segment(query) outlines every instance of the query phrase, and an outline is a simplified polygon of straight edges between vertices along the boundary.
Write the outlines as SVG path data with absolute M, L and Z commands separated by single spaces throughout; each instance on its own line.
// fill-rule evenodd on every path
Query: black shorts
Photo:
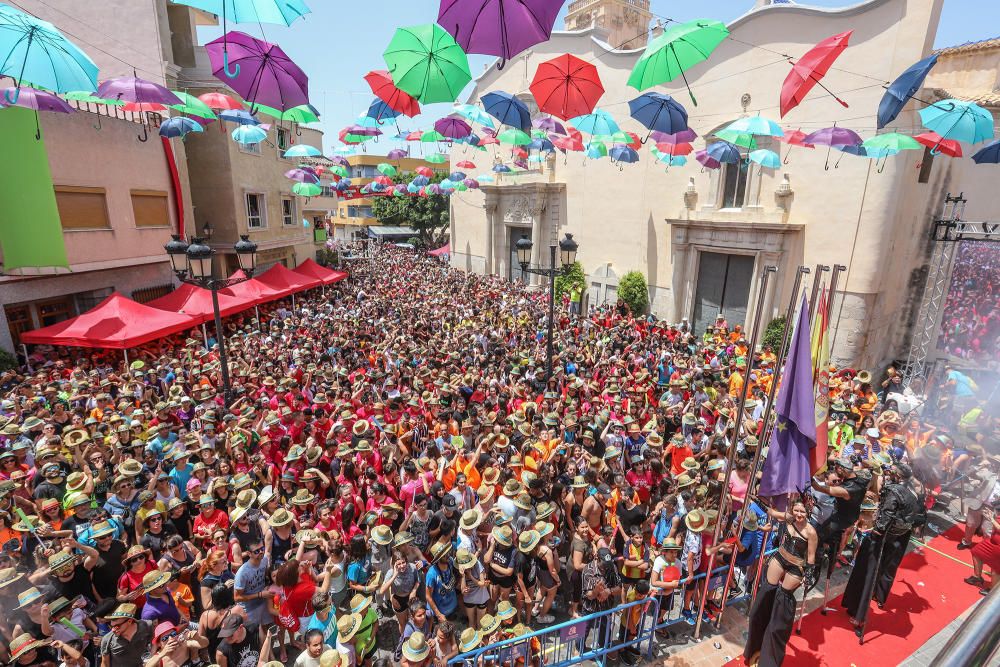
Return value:
M 390 597 L 390 601 L 393 611 L 398 614 L 408 611 L 409 605 L 409 596 L 397 596 L 393 594 Z
M 497 574 L 491 570 L 488 574 L 488 578 L 491 583 L 505 589 L 513 588 L 514 584 L 514 576 L 503 576 Z
M 466 608 L 471 608 L 483 610 L 487 610 L 490 600 L 488 599 L 482 603 L 478 604 L 473 604 L 469 603 L 463 599 L 462 602 Z

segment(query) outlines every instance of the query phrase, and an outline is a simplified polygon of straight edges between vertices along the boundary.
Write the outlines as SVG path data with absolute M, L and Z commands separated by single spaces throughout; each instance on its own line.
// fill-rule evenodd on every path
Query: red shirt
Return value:
M 215 507 L 207 516 L 204 512 L 200 512 L 194 520 L 193 526 L 195 534 L 211 535 L 215 530 L 220 529 L 224 530 L 228 532 L 230 522 L 228 514 L 224 511 Z

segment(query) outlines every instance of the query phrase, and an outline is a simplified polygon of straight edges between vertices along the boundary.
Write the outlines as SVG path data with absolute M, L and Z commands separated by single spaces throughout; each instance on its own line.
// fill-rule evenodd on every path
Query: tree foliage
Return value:
M 585 287 L 586 283 L 586 279 L 582 265 L 579 261 L 575 261 L 572 265 L 556 276 L 555 285 L 556 298 L 560 299 L 565 295 L 570 293 L 574 287 L 578 287 L 582 291 Z
M 777 354 L 780 350 L 786 326 L 786 318 L 782 315 L 771 320 L 767 326 L 763 335 L 762 347 L 769 346 Z
M 625 303 L 630 309 L 633 315 L 642 315 L 646 313 L 649 304 L 648 285 L 645 277 L 640 271 L 628 271 L 619 282 L 617 292 L 618 300 Z
M 419 239 L 419 245 L 428 248 L 437 248 L 446 241 L 450 222 L 449 197 L 442 195 L 430 195 L 426 197 L 408 195 L 404 197 L 384 196 L 372 197 L 372 214 L 381 224 L 410 227 L 416 231 Z M 436 173 L 429 183 L 440 183 L 446 176 Z

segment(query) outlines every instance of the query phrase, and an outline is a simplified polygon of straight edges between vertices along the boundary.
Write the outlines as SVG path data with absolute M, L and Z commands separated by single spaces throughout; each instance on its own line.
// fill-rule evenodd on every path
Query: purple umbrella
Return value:
M 134 76 L 132 77 L 118 77 L 104 81 L 100 84 L 96 93 L 96 97 L 107 99 L 139 103 L 157 103 L 167 105 L 183 104 L 182 100 L 164 86 Z M 148 129 L 143 115 L 143 134 L 137 137 L 142 142 L 148 141 Z
M 534 128 L 541 129 L 549 133 L 560 135 L 565 135 L 566 133 L 564 126 L 560 123 L 550 116 L 543 116 L 532 121 L 532 125 Z
M 382 135 L 382 131 L 373 127 L 367 127 L 356 124 L 348 127 L 347 130 L 347 134 L 359 136 L 370 136 L 372 137 Z
M 407 157 L 408 155 L 407 151 L 400 149 L 394 149 L 388 152 L 387 158 L 391 160 L 400 159 Z
M 319 183 L 319 178 L 309 170 L 299 168 L 287 171 L 284 175 L 288 179 L 302 183 L 308 183 L 315 184 Z
M 468 137 L 472 132 L 471 126 L 461 118 L 454 116 L 448 116 L 435 122 L 434 129 L 445 137 L 452 139 L 460 139 Z
M 343 156 L 336 155 L 328 159 L 333 163 L 339 165 L 346 168 L 350 167 L 350 162 Z
M 427 186 L 425 190 L 427 194 L 432 195 L 442 195 L 445 191 L 437 184 L 432 184 Z
M 280 47 L 238 31 L 231 31 L 225 35 L 205 45 L 208 52 L 214 75 L 250 103 L 252 112 L 255 102 L 284 111 L 309 103 L 308 94 L 308 77 L 287 55 Z M 239 70 L 233 79 L 227 75 L 224 51 L 228 48 L 228 64 L 239 64 Z
M 528 168 L 528 164 L 526 160 L 522 159 L 518 159 L 513 161 L 513 165 L 518 168 L 525 170 L 529 169 Z
M 650 134 L 650 138 L 656 143 L 666 143 L 674 145 L 682 143 L 689 143 L 696 139 L 698 135 L 693 129 L 688 128 L 672 134 L 653 130 Z
M 861 144 L 863 140 L 858 134 L 847 128 L 838 127 L 834 126 L 821 129 L 814 132 L 806 136 L 802 141 L 804 144 L 821 145 L 827 145 L 828 149 L 824 169 L 829 171 L 829 163 L 830 147 L 836 147 L 841 148 L 845 146 Z
M 465 186 L 471 189 L 478 189 L 480 186 L 479 182 L 475 179 L 471 178 L 466 178 L 463 182 Z
M 505 62 L 534 45 L 548 40 L 563 0 L 441 0 L 437 23 L 449 31 L 467 53 L 472 53 L 498 56 L 501 60 L 497 68 L 502 68 Z
M 17 106 L 35 110 L 36 130 L 36 140 L 41 140 L 41 135 L 37 111 L 43 111 L 61 113 L 72 113 L 76 110 L 62 99 L 51 93 L 21 85 L 19 93 L 15 87 L 4 89 L 4 100 L 15 99 L 13 106 Z M 0 109 L 8 105 L 0 104 Z
M 695 159 L 706 168 L 713 169 L 719 169 L 722 163 L 708 155 L 706 149 L 702 149 L 695 152 Z

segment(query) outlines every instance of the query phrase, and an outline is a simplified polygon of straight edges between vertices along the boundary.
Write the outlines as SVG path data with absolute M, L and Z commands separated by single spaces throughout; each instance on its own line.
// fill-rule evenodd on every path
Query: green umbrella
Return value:
M 400 89 L 418 99 L 421 103 L 452 102 L 471 79 L 467 55 L 450 34 L 436 23 L 397 29 L 383 56 L 394 83 Z
M 196 116 L 207 119 L 217 119 L 216 115 L 208 105 L 196 97 L 185 92 L 177 91 L 172 91 L 182 102 L 181 104 L 169 105 L 171 109 L 179 111 L 186 114 Z
M 85 91 L 72 91 L 61 95 L 67 100 L 88 103 L 92 103 L 113 106 L 123 106 L 127 103 L 122 100 L 115 100 L 96 97 L 93 93 Z
M 873 149 L 884 150 L 886 149 L 898 151 L 905 150 L 920 150 L 925 147 L 911 136 L 893 132 L 873 136 L 863 141 L 862 146 L 867 149 Z
M 322 192 L 321 186 L 313 183 L 295 183 L 292 187 L 292 192 L 297 195 L 308 198 L 320 195 Z
M 345 178 L 349 176 L 349 172 L 347 168 L 341 165 L 334 165 L 327 170 L 340 177 Z
M 430 163 L 439 164 L 443 163 L 447 161 L 447 157 L 444 155 L 439 153 L 428 155 L 425 159 L 425 161 Z
M 383 175 L 391 178 L 396 177 L 398 173 L 395 167 L 387 163 L 381 163 L 377 165 L 376 169 Z
M 427 143 L 442 141 L 447 141 L 447 139 L 441 134 L 435 130 L 430 130 L 422 133 L 419 141 Z
M 496 137 L 500 143 L 508 144 L 518 146 L 523 146 L 531 144 L 531 137 L 525 132 L 515 128 L 510 128 L 499 133 Z
M 260 104 L 256 104 L 257 111 L 280 121 L 289 121 L 301 124 L 315 122 L 319 121 L 318 112 L 309 104 L 293 107 L 283 112 L 277 109 Z
M 678 76 L 682 76 L 693 103 L 698 106 L 686 78 L 685 71 L 698 63 L 707 59 L 715 48 L 729 35 L 729 30 L 723 23 L 713 20 L 700 19 L 672 26 L 650 42 L 636 64 L 627 82 L 629 86 L 641 91 L 673 80 Z
M 714 133 L 716 137 L 733 144 L 751 150 L 755 150 L 757 146 L 755 137 L 752 133 L 739 131 L 727 128 Z

